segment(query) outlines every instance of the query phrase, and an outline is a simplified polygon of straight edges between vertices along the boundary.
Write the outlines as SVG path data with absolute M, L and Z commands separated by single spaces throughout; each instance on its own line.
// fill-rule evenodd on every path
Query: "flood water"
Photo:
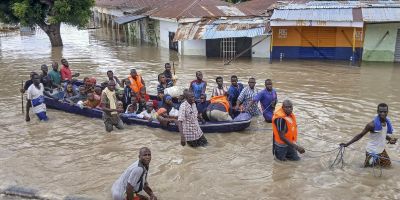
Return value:
M 393 162 L 392 168 L 383 170 L 383 177 L 375 177 L 372 169 L 362 169 L 366 139 L 362 139 L 345 152 L 345 168 L 329 168 L 336 154 L 318 152 L 335 149 L 338 143 L 347 141 L 362 130 L 367 122 L 371 121 L 376 113 L 376 104 L 386 102 L 389 106 L 389 115 L 396 130 L 400 130 L 400 64 L 363 63 L 362 67 L 350 67 L 348 62 L 292 61 L 276 61 L 271 64 L 266 59 L 240 60 L 225 67 L 219 59 L 212 60 L 201 57 L 177 56 L 174 52 L 149 45 L 139 44 L 128 45 L 118 40 L 116 35 L 105 29 L 93 30 L 79 30 L 63 26 L 62 33 L 65 47 L 51 49 L 47 36 L 42 31 L 32 36 L 13 35 L 0 38 L 0 189 L 13 185 L 38 189 L 41 195 L 50 199 L 61 199 L 67 196 L 79 196 L 94 199 L 111 199 L 111 185 L 129 165 L 137 159 L 139 147 L 148 146 L 152 151 L 149 182 L 159 199 L 360 199 L 400 199 L 400 145 L 388 145 L 386 149 Z M 308 135 L 299 135 L 299 143 L 307 149 L 300 162 L 276 162 L 271 154 L 272 136 L 271 124 L 266 124 L 259 118 L 254 119 L 248 131 L 205 135 L 209 141 L 209 147 L 196 149 L 180 146 L 180 138 L 178 134 L 142 126 L 128 126 L 125 130 L 106 133 L 102 120 L 88 118 L 55 110 L 48 110 L 49 123 L 39 123 L 31 112 L 31 122 L 26 123 L 21 112 L 21 97 L 18 91 L 22 80 L 27 80 L 30 71 L 40 71 L 40 64 L 67 58 L 72 70 L 81 73 L 81 77 L 95 77 L 100 81 L 106 80 L 106 70 L 113 70 L 118 77 L 126 77 L 131 68 L 136 68 L 142 74 L 150 93 L 156 92 L 157 74 L 163 71 L 163 63 L 174 61 L 180 85 L 186 86 L 195 76 L 195 71 L 201 70 L 209 84 L 208 94 L 215 85 L 215 77 L 219 75 L 227 82 L 232 74 L 238 75 L 241 82 L 246 83 L 249 77 L 256 77 L 258 88 L 263 89 L 263 80 L 271 78 L 278 93 L 279 102 L 287 98 L 293 101 L 300 132 Z

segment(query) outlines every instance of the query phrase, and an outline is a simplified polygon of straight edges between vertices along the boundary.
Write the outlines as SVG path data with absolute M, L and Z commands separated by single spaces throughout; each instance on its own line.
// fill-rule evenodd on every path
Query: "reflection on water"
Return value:
M 388 199 L 398 199 L 400 185 L 398 172 L 400 163 L 394 161 L 392 169 L 384 170 L 382 178 L 374 178 L 371 169 L 361 168 L 364 156 L 365 139 L 353 145 L 361 152 L 349 150 L 345 157 L 346 165 L 345 169 L 328 169 L 334 155 L 308 151 L 299 163 L 281 163 L 274 161 L 271 152 L 271 125 L 263 123 L 261 119 L 254 119 L 250 129 L 241 133 L 207 134 L 210 145 L 206 148 L 193 149 L 179 146 L 179 135 L 161 130 L 138 126 L 131 126 L 122 131 L 115 131 L 110 134 L 106 133 L 102 121 L 52 110 L 47 114 L 51 119 L 49 123 L 40 123 L 34 120 L 28 124 L 23 121 L 20 96 L 17 92 L 22 80 L 26 80 L 30 71 L 39 71 L 41 63 L 50 64 L 52 60 L 68 59 L 73 71 L 80 72 L 82 77 L 89 76 L 104 82 L 107 70 L 113 70 L 118 77 L 126 77 L 131 68 L 136 68 L 143 76 L 150 94 L 156 92 L 157 74 L 163 71 L 163 63 L 174 61 L 180 85 L 187 86 L 195 76 L 195 71 L 200 70 L 209 83 L 208 94 L 215 85 L 215 77 L 221 75 L 226 82 L 232 74 L 238 75 L 241 82 L 246 83 L 249 77 L 255 77 L 259 88 L 263 88 L 263 80 L 271 78 L 277 91 L 280 102 L 289 97 L 294 103 L 294 111 L 297 116 L 300 132 L 325 139 L 321 140 L 300 135 L 298 142 L 308 150 L 323 151 L 337 147 L 327 141 L 345 142 L 359 132 L 374 115 L 377 103 L 384 102 L 389 104 L 390 115 L 395 129 L 399 129 L 400 103 L 400 68 L 399 64 L 363 63 L 362 68 L 350 67 L 348 63 L 309 61 L 291 61 L 268 63 L 266 59 L 240 60 L 225 67 L 221 60 L 198 57 L 179 57 L 174 52 L 144 44 L 127 45 L 124 39 L 107 29 L 91 30 L 79 30 L 69 27 L 62 27 L 64 47 L 51 49 L 47 36 L 41 31 L 32 36 L 15 35 L 1 38 L 0 61 L 0 110 L 2 114 L 0 122 L 0 188 L 12 185 L 21 185 L 38 189 L 50 198 L 58 198 L 68 195 L 77 195 L 100 199 L 109 199 L 111 185 L 127 166 L 137 159 L 137 149 L 142 146 L 149 146 L 153 152 L 149 181 L 158 196 L 163 199 L 353 199 L 382 197 Z M 387 149 L 392 159 L 399 160 L 399 145 L 391 145 Z

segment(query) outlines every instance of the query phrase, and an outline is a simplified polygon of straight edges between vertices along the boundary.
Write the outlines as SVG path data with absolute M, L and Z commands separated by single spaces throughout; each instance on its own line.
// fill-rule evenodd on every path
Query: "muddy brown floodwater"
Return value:
M 64 26 L 62 30 L 65 47 L 51 49 L 46 35 L 39 31 L 33 36 L 12 35 L 0 38 L 0 181 L 0 188 L 15 185 L 38 189 L 43 196 L 52 199 L 60 199 L 68 195 L 87 197 L 93 199 L 111 199 L 110 190 L 112 184 L 129 165 L 137 159 L 139 147 L 148 146 L 152 151 L 149 182 L 159 199 L 353 199 L 400 199 L 400 149 L 398 144 L 386 147 L 393 162 L 393 167 L 383 171 L 383 177 L 374 177 L 372 169 L 363 169 L 365 138 L 352 146 L 355 150 L 347 149 L 345 156 L 346 166 L 342 169 L 328 169 L 336 153 L 324 154 L 316 151 L 327 151 L 337 147 L 337 143 L 347 141 L 361 130 L 375 116 L 377 103 L 384 102 L 389 104 L 389 114 L 396 130 L 400 130 L 400 64 L 363 63 L 362 67 L 350 67 L 348 62 L 290 61 L 269 63 L 266 59 L 240 60 L 223 67 L 221 60 L 187 56 L 179 57 L 173 52 L 148 45 L 127 44 L 109 30 L 103 29 L 86 31 Z M 81 73 L 81 77 L 87 76 L 96 77 L 100 81 L 105 80 L 107 70 L 113 70 L 118 77 L 125 77 L 133 66 L 143 75 L 150 93 L 156 92 L 157 74 L 163 71 L 163 63 L 174 60 L 180 85 L 187 85 L 194 77 L 195 71 L 201 70 L 209 83 L 208 94 L 215 85 L 215 76 L 222 75 L 226 83 L 232 74 L 238 75 L 241 82 L 246 83 L 248 78 L 255 76 L 258 88 L 263 88 L 263 80 L 271 78 L 277 91 L 280 102 L 289 97 L 294 103 L 294 111 L 297 116 L 300 132 L 314 137 L 299 135 L 299 143 L 307 149 L 301 161 L 295 163 L 274 161 L 271 151 L 271 125 L 265 123 L 259 118 L 254 119 L 250 128 L 242 132 L 207 134 L 210 145 L 205 148 L 180 147 L 180 138 L 178 134 L 142 126 L 129 126 L 125 130 L 106 133 L 102 121 L 53 110 L 48 111 L 49 123 L 39 123 L 33 115 L 31 122 L 26 123 L 21 112 L 21 97 L 18 91 L 22 81 L 27 79 L 30 71 L 39 71 L 41 63 L 50 64 L 53 59 L 59 61 L 62 57 L 67 58 L 73 71 Z

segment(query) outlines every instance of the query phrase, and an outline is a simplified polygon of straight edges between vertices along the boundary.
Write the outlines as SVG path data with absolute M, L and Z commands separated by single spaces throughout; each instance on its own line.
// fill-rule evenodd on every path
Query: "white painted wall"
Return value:
M 160 40 L 160 46 L 165 48 L 169 48 L 169 32 L 176 32 L 178 28 L 178 23 L 176 22 L 172 22 L 168 21 L 160 20 Z M 178 45 L 180 46 L 180 44 Z M 180 48 L 182 47 L 178 47 Z
M 206 54 L 206 40 L 185 40 L 184 42 L 183 40 L 180 44 L 182 48 L 180 52 L 181 55 L 190 55 L 205 56 Z
M 252 48 L 252 57 L 265 58 L 269 58 L 270 56 L 270 43 L 271 41 L 269 36 L 268 38 L 263 41 Z M 252 45 L 253 45 L 265 37 L 266 36 L 258 36 L 252 38 Z

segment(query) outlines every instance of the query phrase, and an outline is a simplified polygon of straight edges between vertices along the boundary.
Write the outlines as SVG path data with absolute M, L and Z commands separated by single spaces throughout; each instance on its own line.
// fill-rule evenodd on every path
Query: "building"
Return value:
M 128 31 L 131 36 L 137 39 L 155 44 L 161 47 L 171 49 L 176 51 L 183 55 L 194 55 L 212 57 L 222 57 L 228 59 L 236 58 L 240 55 L 242 57 L 258 57 L 269 58 L 269 52 L 270 40 L 268 36 L 269 30 L 267 18 L 261 16 L 253 19 L 253 13 L 243 12 L 229 3 L 218 0 L 205 0 L 199 1 L 185 0 L 153 1 L 119 0 L 112 1 L 102 0 L 97 0 L 95 9 L 93 9 L 96 17 L 100 21 L 106 21 L 107 26 Z M 199 34 L 189 35 L 196 32 Z
M 274 11 L 271 17 L 272 38 L 271 59 L 318 59 L 341 60 L 351 60 L 353 64 L 361 61 L 363 46 L 363 38 L 364 32 L 363 25 L 362 12 L 359 2 L 354 2 L 350 1 L 346 2 L 312 1 L 300 4 L 289 4 L 277 7 Z
M 382 5 L 382 4 L 369 4 L 368 7 L 363 7 L 362 10 L 363 16 L 363 20 L 365 23 L 365 36 L 363 56 L 363 60 L 366 61 L 400 62 L 400 4 L 391 4 L 387 3 Z

